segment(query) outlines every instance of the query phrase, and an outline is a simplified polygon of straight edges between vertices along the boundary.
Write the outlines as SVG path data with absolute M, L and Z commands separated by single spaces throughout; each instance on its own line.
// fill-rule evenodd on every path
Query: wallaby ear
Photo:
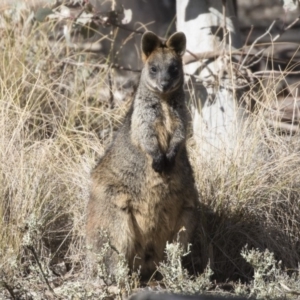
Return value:
M 149 32 L 144 33 L 142 37 L 141 44 L 142 52 L 143 56 L 143 60 L 146 60 L 154 50 L 162 44 L 160 40 L 157 35 L 156 35 L 152 32 L 149 31 Z
M 170 36 L 166 43 L 166 46 L 169 48 L 173 49 L 179 56 L 183 56 L 184 52 L 185 54 L 186 46 L 186 37 L 184 33 L 182 32 L 177 32 Z

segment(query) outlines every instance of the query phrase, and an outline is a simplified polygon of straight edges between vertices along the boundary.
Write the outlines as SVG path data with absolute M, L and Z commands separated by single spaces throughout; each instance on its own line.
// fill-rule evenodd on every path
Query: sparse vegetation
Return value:
M 0 41 L 0 222 L 0 299 L 103 299 L 107 297 L 123 298 L 141 287 L 137 274 L 125 276 L 127 268 L 120 258 L 120 273 L 118 286 L 105 281 L 105 270 L 100 269 L 97 279 L 90 279 L 85 272 L 85 211 L 89 193 L 89 180 L 90 170 L 111 140 L 114 131 L 121 123 L 133 88 L 122 89 L 122 82 L 116 79 L 112 84 L 113 92 L 124 95 L 111 108 L 107 68 L 99 68 L 106 63 L 93 54 L 81 52 L 67 47 L 63 42 L 49 41 L 44 29 L 35 24 L 29 31 L 26 16 L 15 21 L 8 16 L 1 16 Z M 275 88 L 280 79 L 269 79 L 267 87 L 257 94 L 253 86 L 251 90 L 257 101 L 257 108 L 232 156 L 222 153 L 210 160 L 196 154 L 191 137 L 189 148 L 200 195 L 204 228 L 199 229 L 199 240 L 202 241 L 198 256 L 207 257 L 207 269 L 193 278 L 183 269 L 179 257 L 184 254 L 179 244 L 170 244 L 166 249 L 168 260 L 157 268 L 163 276 L 162 282 L 167 291 L 187 293 L 208 292 L 224 293 L 222 283 L 228 282 L 230 293 L 249 296 L 259 299 L 296 299 L 300 293 L 299 275 L 300 247 L 300 179 L 299 132 L 280 134 L 267 124 L 265 114 L 276 100 Z

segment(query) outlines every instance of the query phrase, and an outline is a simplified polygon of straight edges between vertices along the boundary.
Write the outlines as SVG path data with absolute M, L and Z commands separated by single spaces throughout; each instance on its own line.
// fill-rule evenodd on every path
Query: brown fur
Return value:
M 145 65 L 143 69 L 138 89 L 131 108 L 126 117 L 123 125 L 119 130 L 113 142 L 92 173 L 92 187 L 88 209 L 86 233 L 88 246 L 92 246 L 89 258 L 93 264 L 94 256 L 106 240 L 98 234 L 102 230 L 106 230 L 109 235 L 110 242 L 114 249 L 106 256 L 106 263 L 110 272 L 114 275 L 117 265 L 117 253 L 124 254 L 131 270 L 135 270 L 141 266 L 141 276 L 150 276 L 155 270 L 158 263 L 164 259 L 164 250 L 167 242 L 173 242 L 179 236 L 182 243 L 186 246 L 191 241 L 195 227 L 196 221 L 195 213 L 198 201 L 198 196 L 194 183 L 193 173 L 188 159 L 185 142 L 186 138 L 186 130 L 188 121 L 183 88 L 183 71 L 181 58 L 185 49 L 185 36 L 181 33 L 175 33 L 164 45 L 155 34 L 148 32 L 142 37 L 142 51 Z M 182 227 L 186 230 L 178 233 Z

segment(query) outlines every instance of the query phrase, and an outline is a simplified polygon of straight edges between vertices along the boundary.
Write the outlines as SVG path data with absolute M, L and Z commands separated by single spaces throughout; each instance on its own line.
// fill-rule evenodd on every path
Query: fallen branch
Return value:
M 270 75 L 270 74 L 275 75 L 279 74 L 278 75 L 278 76 L 287 75 L 299 75 L 300 73 L 300 71 L 286 71 L 286 72 L 274 70 L 266 70 L 262 71 L 258 71 L 253 73 L 253 76 L 262 77 L 264 77 L 264 75 L 267 75 L 268 78 Z
M 292 22 L 287 26 L 278 34 L 273 38 L 271 42 L 272 44 L 280 38 L 284 32 L 285 32 L 291 28 L 299 21 L 300 17 L 300 16 L 299 16 Z M 256 39 L 252 44 L 250 50 L 254 47 L 254 45 L 257 41 L 265 36 L 270 30 L 274 25 L 276 21 L 273 21 L 266 33 Z M 264 52 L 271 46 L 267 46 L 269 47 L 266 47 L 257 52 L 252 59 L 261 55 L 263 56 L 263 52 Z M 241 67 L 243 67 L 248 68 L 257 63 L 260 59 L 246 66 L 244 66 L 247 56 L 243 61 L 241 65 Z
M 271 46 L 268 46 L 255 53 L 254 48 L 257 44 L 259 40 L 269 34 L 271 30 L 274 26 L 276 22 L 274 20 L 265 33 L 257 38 L 251 45 L 248 51 L 245 52 L 246 45 L 240 49 L 231 51 L 227 50 L 221 50 L 213 51 L 198 53 L 192 53 L 191 51 L 187 50 L 188 55 L 183 56 L 183 64 L 189 64 L 194 62 L 203 60 L 208 59 L 215 59 L 223 55 L 236 55 L 245 56 L 241 64 L 240 65 L 239 69 L 244 68 L 248 68 L 257 63 L 262 59 L 268 57 L 262 53 Z M 278 34 L 272 39 L 272 44 L 279 39 L 282 34 L 288 30 L 298 22 L 300 18 L 300 16 L 297 18 L 287 26 Z M 257 59 L 249 65 L 245 66 L 246 61 L 248 60 L 249 56 L 251 56 L 251 60 Z
M 277 21 L 273 21 L 266 32 L 264 34 L 257 38 L 255 40 L 250 47 L 249 52 L 247 53 L 240 66 L 240 70 L 245 64 L 245 63 L 247 60 L 249 56 L 249 55 L 259 40 L 260 40 L 265 36 L 269 34 L 270 34 L 271 29 L 272 29 L 276 22 Z M 258 56 L 259 55 L 259 51 L 258 53 L 254 56 Z
M 27 245 L 28 250 L 30 250 L 31 251 L 38 266 L 40 270 L 42 275 L 45 282 L 48 287 L 49 291 L 54 294 L 55 294 L 55 293 L 51 286 L 50 285 L 50 284 L 47 278 L 45 273 L 44 272 L 37 255 L 35 249 L 34 250 L 33 246 L 29 245 L 28 247 Z
M 14 293 L 13 289 L 10 285 L 3 281 L 2 284 L 2 285 L 8 292 L 12 298 L 13 299 L 15 300 L 19 298 L 14 294 Z

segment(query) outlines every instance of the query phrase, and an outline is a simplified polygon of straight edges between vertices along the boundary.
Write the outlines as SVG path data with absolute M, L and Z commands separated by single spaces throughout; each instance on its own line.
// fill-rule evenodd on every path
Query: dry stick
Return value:
M 266 70 L 262 71 L 258 71 L 253 73 L 254 77 L 255 76 L 263 77 L 264 75 L 268 76 L 270 76 L 266 74 L 278 74 L 278 78 L 281 74 L 282 75 L 286 73 L 286 75 L 299 75 L 300 73 L 300 71 L 289 71 L 285 72 L 274 70 Z
M 244 66 L 246 61 L 248 58 L 250 53 L 253 49 L 255 45 L 256 45 L 258 41 L 268 34 L 270 34 L 270 30 L 272 29 L 276 22 L 277 21 L 273 21 L 272 24 L 271 24 L 266 32 L 255 40 L 252 44 L 242 63 L 239 68 L 240 69 Z M 258 56 L 258 55 L 259 54 L 255 55 Z
M 183 64 L 187 65 L 188 64 L 198 61 L 206 59 L 213 59 L 217 58 L 222 55 L 228 55 L 232 56 L 233 55 L 237 55 L 241 56 L 245 55 L 244 47 L 239 50 L 228 51 L 227 49 L 224 53 L 224 50 L 220 50 L 210 51 L 198 53 L 192 53 L 191 51 L 187 50 L 186 51 L 191 55 L 184 56 L 183 59 Z M 247 54 L 253 56 L 256 54 L 252 53 Z
M 282 34 L 288 30 L 298 22 L 300 18 L 300 16 L 298 16 L 295 20 L 286 27 L 283 29 L 281 33 L 277 34 L 278 35 L 274 37 L 273 42 L 277 40 Z
M 264 55 L 260 53 L 257 53 L 256 55 L 253 55 L 251 59 L 252 59 L 252 63 L 250 63 L 246 66 L 239 65 L 242 66 L 244 68 L 248 69 L 253 66 L 259 63 L 264 57 Z M 257 60 L 253 61 L 253 60 L 256 56 L 257 58 L 259 54 L 261 54 L 261 55 Z M 262 52 L 266 51 L 265 50 L 264 48 Z
M 112 82 L 111 73 L 111 69 L 112 68 L 108 69 L 108 77 L 109 91 L 110 97 L 109 95 L 109 100 L 110 108 L 112 109 L 114 105 L 114 95 L 112 89 Z M 112 30 L 111 33 L 113 38 L 112 40 L 111 47 L 109 55 L 109 64 L 113 64 L 114 57 L 113 53 L 115 41 L 116 35 L 116 31 L 115 26 L 112 26 Z M 113 1 L 113 3 L 112 6 L 114 3 Z
M 239 55 L 243 56 L 245 54 L 244 47 L 239 50 L 229 52 L 227 51 L 214 51 L 210 51 L 199 53 L 194 53 L 188 50 L 185 51 L 191 55 L 183 57 L 183 62 L 185 65 L 191 63 L 201 60 L 205 59 L 209 59 L 216 58 L 224 54 Z M 256 43 L 262 38 L 268 34 L 274 25 L 276 21 L 273 22 L 267 31 L 263 35 L 259 37 L 253 42 L 242 63 L 239 68 L 241 68 L 249 56 L 257 57 L 268 48 L 268 47 L 259 51 L 259 52 L 255 54 L 251 53 Z M 142 72 L 138 69 L 133 69 L 126 67 L 121 66 L 118 64 L 110 64 L 109 67 L 121 70 L 133 72 Z M 142 34 L 146 31 L 136 30 L 132 29 L 122 25 L 115 23 L 110 24 L 114 26 L 129 31 L 133 33 Z M 286 31 L 292 27 L 298 21 L 300 17 L 296 19 L 284 29 L 282 33 L 277 35 L 272 41 L 275 41 Z M 67 63 L 79 66 L 84 64 L 80 63 L 73 62 L 68 60 Z M 108 66 L 104 64 L 98 65 L 92 65 L 95 67 L 108 68 Z M 262 56 L 257 60 L 247 67 L 247 68 L 260 61 L 264 57 Z M 225 4 L 226 4 L 226 0 L 222 0 Z M 250 34 L 248 34 L 247 41 L 249 38 Z M 253 31 L 253 27 L 251 27 L 251 32 Z M 81 13 L 82 13 L 82 10 L 79 14 L 79 17 Z M 297 74 L 296 72 L 292 74 Z M 225 23 L 226 25 L 226 20 Z
M 45 281 L 47 285 L 49 290 L 54 294 L 56 293 L 54 291 L 50 285 L 45 273 L 44 272 L 37 255 L 34 248 L 32 247 L 34 246 L 27 246 L 27 248 L 31 251 L 40 270 Z
M 281 31 L 282 32 L 278 34 L 272 39 L 272 43 L 279 39 L 279 38 L 282 34 L 288 30 L 298 22 L 300 18 L 300 16 L 299 16 L 292 22 Z M 273 22 L 267 32 L 261 36 L 256 39 L 252 44 L 250 49 L 252 49 L 254 44 L 260 39 L 266 35 L 274 25 L 276 21 L 273 21 Z M 264 51 L 270 47 L 271 46 L 265 47 L 267 48 L 262 49 L 254 55 L 254 57 L 258 57 L 259 55 L 263 54 Z M 244 67 L 248 68 L 255 64 L 261 60 L 263 56 L 262 55 L 259 59 L 254 62 L 253 62 L 249 65 L 248 65 Z M 245 65 L 244 64 L 246 57 L 241 65 L 241 67 Z M 250 50 L 249 51 L 250 53 Z
M 253 24 L 252 26 L 251 24 L 250 30 L 247 35 L 244 45 L 247 45 L 248 44 L 248 40 L 249 40 L 254 28 Z M 243 55 L 245 55 L 244 48 L 244 47 L 240 50 L 242 50 L 242 54 L 239 61 L 238 62 L 239 66 L 241 64 L 241 60 Z
M 296 101 L 297 103 L 296 99 L 298 98 L 298 87 L 296 90 L 296 93 L 293 100 L 294 100 L 292 112 L 291 125 L 296 126 L 297 126 L 299 130 L 299 125 L 294 123 L 298 123 L 296 119 L 295 121 L 296 115 L 295 117 L 296 109 Z M 289 93 L 291 93 L 291 91 L 290 87 L 287 82 L 286 77 L 283 77 L 284 82 L 286 83 L 288 87 Z M 281 69 L 280 66 L 279 67 L 281 72 L 283 71 Z M 290 138 L 292 133 L 293 132 L 290 132 Z M 285 108 L 284 106 L 283 109 Z
M 292 67 L 292 69 L 300 65 L 299 64 L 298 60 L 296 64 L 294 61 L 293 61 L 300 48 L 300 46 L 299 44 L 296 50 L 292 56 L 286 67 L 287 70 L 288 68 Z
M 199 53 L 194 53 L 190 51 L 187 48 L 186 52 L 190 54 L 189 56 L 184 56 L 183 59 L 183 63 L 186 65 L 200 60 L 216 58 L 223 54 L 230 54 L 228 53 L 220 50 L 203 52 Z M 238 51 L 235 51 L 231 53 L 241 54 L 240 53 L 242 52 Z
M 225 45 L 226 43 L 226 35 L 228 34 L 226 20 L 226 4 L 227 0 L 222 0 L 222 7 L 223 23 L 223 39 L 225 39 Z
M 183 62 L 185 65 L 198 61 L 206 59 L 213 59 L 218 57 L 222 55 L 237 55 L 242 56 L 246 55 L 244 50 L 245 48 L 246 47 L 242 47 L 240 50 L 226 51 L 225 52 L 222 50 L 210 51 L 198 53 L 192 53 L 191 51 L 187 50 L 185 51 L 191 54 L 183 57 Z M 250 50 L 248 53 L 248 56 L 257 57 L 257 53 L 250 53 Z M 276 61 L 280 61 L 282 60 L 278 60 Z M 265 51 L 265 50 L 266 49 L 262 50 Z M 264 57 L 264 56 L 265 55 L 261 56 Z
M 299 131 L 299 126 L 294 124 L 285 123 L 281 121 L 278 121 L 270 119 L 266 119 L 266 123 L 271 126 L 272 126 L 276 129 L 281 129 L 286 130 L 292 132 L 290 133 L 294 132 L 294 133 Z
M 5 288 L 6 288 L 12 298 L 12 299 L 16 300 L 14 299 L 18 299 L 17 298 L 14 293 L 13 290 L 13 288 L 5 282 L 3 280 L 2 284 L 4 287 Z
M 190 55 L 183 58 L 184 64 L 188 64 L 197 61 L 205 59 L 209 59 L 218 57 L 223 54 L 236 54 L 241 55 L 245 54 L 242 47 L 240 52 L 239 50 L 230 52 L 218 51 L 212 51 L 195 54 L 188 50 L 186 50 Z M 270 33 L 270 31 L 276 22 L 274 20 L 266 32 L 255 40 L 252 44 L 243 61 L 239 69 L 244 66 L 244 65 L 250 54 L 253 58 L 257 57 L 265 51 L 268 47 L 259 51 L 258 53 L 254 54 L 251 53 L 256 43 L 265 36 Z M 137 30 L 130 28 L 114 22 L 109 23 L 114 26 L 133 33 L 142 34 L 146 31 Z M 110 67 L 126 71 L 135 72 L 141 72 L 141 70 L 136 70 L 118 65 L 119 64 L 110 64 Z M 277 40 L 282 34 L 296 24 L 300 18 L 299 17 L 286 27 L 284 29 L 281 33 L 274 37 L 273 42 Z M 226 0 L 222 0 L 223 11 L 224 21 L 224 27 L 226 24 L 225 12 Z M 245 68 L 248 68 L 259 61 L 264 57 L 262 56 L 250 65 Z M 84 7 L 79 13 L 75 19 L 76 21 L 79 16 L 84 12 Z M 251 33 L 253 29 L 251 26 Z M 249 37 L 248 34 L 247 41 Z M 70 63 L 72 62 L 67 62 Z
M 77 23 L 76 22 L 78 19 L 82 14 L 85 10 L 85 6 L 83 6 L 83 7 L 75 18 L 74 17 L 73 23 Z
M 188 64 L 196 61 L 206 59 L 215 58 L 223 54 L 230 54 L 230 52 L 226 51 L 225 53 L 222 51 L 211 51 L 199 53 L 193 53 L 187 50 L 187 52 L 191 55 L 189 56 L 185 56 L 183 59 L 184 64 Z M 247 66 L 245 66 L 244 67 L 245 62 L 250 55 L 254 57 L 253 58 L 257 57 L 263 53 L 269 46 L 261 50 L 255 54 L 250 52 L 252 52 L 255 45 L 259 40 L 268 34 L 274 25 L 276 21 L 273 21 L 268 30 L 262 35 L 255 40 L 252 44 L 246 55 L 246 56 L 243 61 L 240 65 L 240 69 L 242 67 L 248 68 L 260 61 L 263 57 L 263 55 L 256 60 L 256 61 L 251 64 Z M 288 30 L 298 22 L 300 18 L 300 16 L 297 18 L 291 23 L 288 26 L 284 28 L 282 32 L 274 37 L 273 42 L 277 40 L 282 34 Z M 236 50 L 231 52 L 231 54 L 244 55 L 244 48 L 246 47 L 242 47 L 241 50 Z M 251 33 L 253 29 L 253 27 L 252 26 Z
M 112 82 L 111 69 L 109 69 L 108 71 L 108 75 L 109 91 L 109 104 L 111 109 L 115 108 L 114 107 L 114 95 L 112 89 Z
M 280 282 L 279 283 L 284 290 L 286 290 L 286 293 L 289 293 L 295 295 L 300 295 L 300 292 L 295 290 L 293 290 L 286 286 L 284 283 Z
M 198 61 L 201 59 L 207 59 L 216 58 L 223 54 L 223 51 L 215 51 L 203 52 L 197 55 L 188 50 L 185 51 L 191 55 L 183 58 L 183 64 L 185 65 L 194 62 Z M 202 70 L 206 67 L 211 76 L 215 76 L 215 75 L 212 71 L 207 65 L 204 64 L 198 68 L 198 71 L 200 67 Z M 188 75 L 192 76 L 192 74 L 185 74 Z

